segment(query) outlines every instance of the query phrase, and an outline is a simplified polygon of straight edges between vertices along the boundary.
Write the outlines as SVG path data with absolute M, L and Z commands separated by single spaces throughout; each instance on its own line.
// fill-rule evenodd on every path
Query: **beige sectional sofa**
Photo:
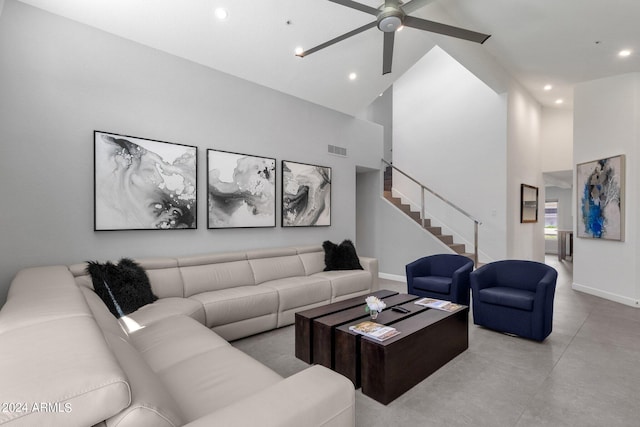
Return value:
M 19 272 L 11 285 L 6 303 L 0 311 L 0 405 L 0 425 L 21 426 L 220 426 L 354 426 L 354 388 L 349 380 L 321 366 L 312 366 L 286 379 L 232 346 L 228 341 L 293 323 L 295 311 L 368 293 L 377 289 L 377 263 L 376 259 L 360 258 L 364 270 L 324 271 L 324 254 L 320 245 L 176 258 L 160 258 L 136 260 L 147 272 L 157 301 L 117 320 L 94 292 L 84 264 L 27 268 Z

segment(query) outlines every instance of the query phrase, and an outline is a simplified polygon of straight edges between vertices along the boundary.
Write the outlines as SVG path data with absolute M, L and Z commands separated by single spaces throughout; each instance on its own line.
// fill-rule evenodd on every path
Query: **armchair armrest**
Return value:
M 355 392 L 353 384 L 346 378 L 320 365 L 315 365 L 257 393 L 228 406 L 204 416 L 185 425 L 185 427 L 242 426 L 256 425 L 267 427 L 297 427 L 302 426 L 351 427 L 355 426 Z
M 534 307 L 537 305 L 552 304 L 555 293 L 555 289 L 557 277 L 557 273 L 554 269 L 549 269 L 536 285 L 536 294 L 534 302 Z
M 431 269 L 431 265 L 428 259 L 430 257 L 423 257 L 406 265 L 405 270 L 406 268 L 407 281 L 410 278 L 427 276 L 430 275 Z
M 470 282 L 471 288 L 477 291 L 481 289 L 487 288 L 496 283 L 496 275 L 495 268 L 492 264 L 487 264 L 477 269 L 470 274 Z

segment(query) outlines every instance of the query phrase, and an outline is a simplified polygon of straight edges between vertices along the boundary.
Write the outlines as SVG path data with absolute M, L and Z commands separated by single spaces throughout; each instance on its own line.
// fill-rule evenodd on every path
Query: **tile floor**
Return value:
M 473 325 L 470 314 L 469 349 L 387 406 L 380 404 L 356 390 L 356 425 L 364 427 L 391 426 L 508 426 L 524 427 L 535 426 L 640 426 L 640 310 L 571 290 L 572 276 L 571 263 L 557 261 L 556 257 L 548 256 L 546 262 L 558 270 L 559 274 L 556 291 L 553 333 L 542 343 L 502 334 Z M 294 357 L 294 328 L 290 326 L 231 343 L 284 376 L 291 375 L 309 366 Z M 381 279 L 381 287 L 406 293 L 406 284 Z

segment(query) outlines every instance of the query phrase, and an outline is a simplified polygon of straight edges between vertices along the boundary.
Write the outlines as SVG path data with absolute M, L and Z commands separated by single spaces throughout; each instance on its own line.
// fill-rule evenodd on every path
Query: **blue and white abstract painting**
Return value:
M 276 160 L 272 158 L 267 158 L 215 150 L 207 150 L 208 190 L 208 228 L 276 227 L 275 196 L 275 188 Z
M 282 160 L 282 227 L 331 226 L 331 168 Z
M 577 165 L 577 188 L 578 210 L 578 222 L 577 227 L 578 237 L 624 241 L 624 175 L 625 157 L 621 155 Z
M 94 137 L 95 191 L 95 230 L 143 230 L 188 229 L 196 228 L 197 196 L 197 147 L 95 131 Z

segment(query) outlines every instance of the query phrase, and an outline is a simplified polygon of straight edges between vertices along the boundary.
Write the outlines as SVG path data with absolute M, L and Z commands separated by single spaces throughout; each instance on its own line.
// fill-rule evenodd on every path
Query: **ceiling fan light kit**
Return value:
M 371 28 L 376 27 L 384 33 L 383 54 L 383 75 L 391 72 L 395 32 L 404 26 L 466 40 L 482 44 L 491 36 L 489 35 L 468 30 L 407 15 L 433 0 L 411 0 L 403 4 L 398 0 L 388 0 L 379 8 L 375 8 L 350 0 L 328 0 L 335 3 L 376 16 L 376 20 L 305 51 L 296 52 L 296 56 L 303 57 L 365 31 Z

